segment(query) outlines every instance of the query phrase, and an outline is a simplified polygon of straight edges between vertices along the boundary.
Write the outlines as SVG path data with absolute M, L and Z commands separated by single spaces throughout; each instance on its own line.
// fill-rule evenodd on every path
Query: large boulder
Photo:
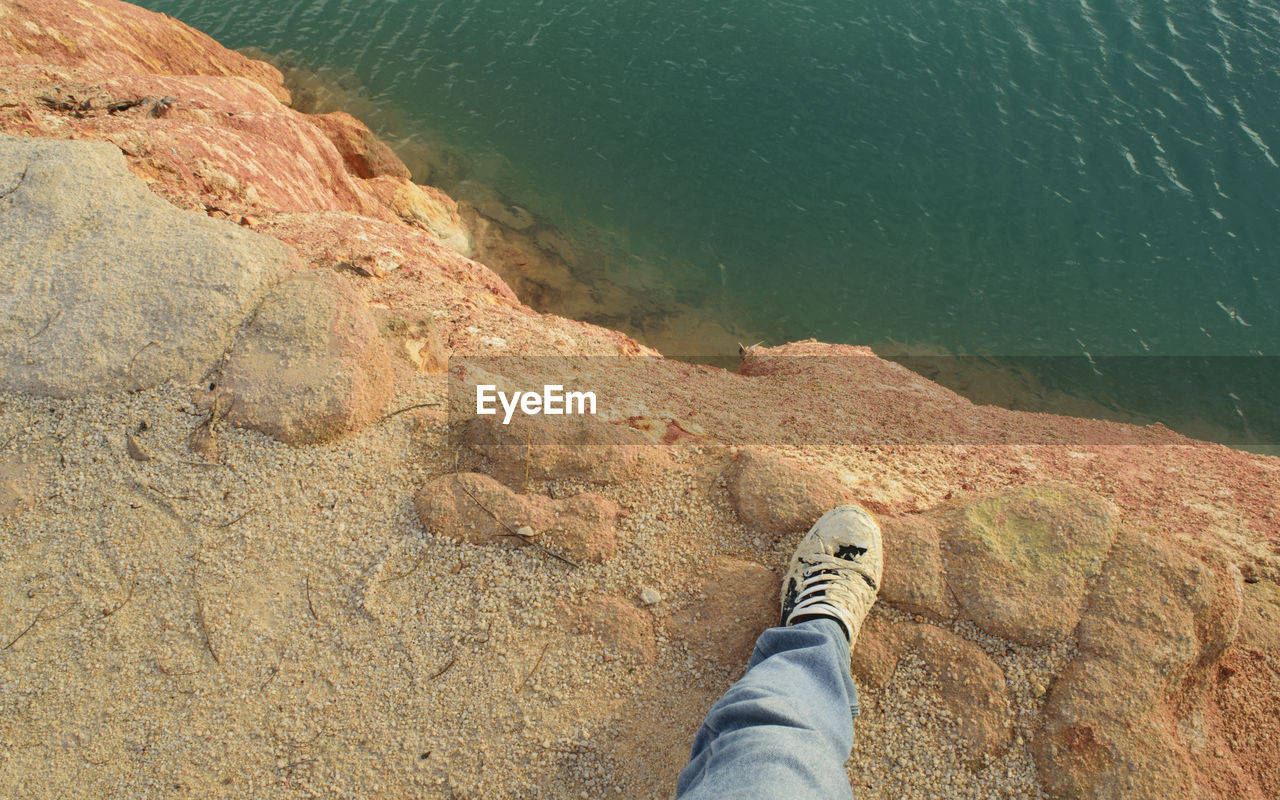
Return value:
M 390 364 L 376 326 L 361 296 L 347 281 L 333 273 L 301 273 L 280 284 L 264 300 L 233 349 L 221 378 L 221 391 L 227 398 L 228 420 L 238 426 L 256 429 L 289 444 L 310 444 L 326 441 L 368 424 L 382 414 L 393 393 Z
M 1042 645 L 1069 637 L 1078 623 L 1088 580 L 1099 573 L 1118 528 L 1118 512 L 1109 501 L 1067 486 L 1037 486 L 979 500 L 964 506 L 946 526 L 942 550 L 948 583 L 964 615 L 988 633 L 1025 645 Z
M 128 169 L 118 147 L 102 142 L 23 140 L 0 135 L 0 390 L 65 397 L 138 390 L 169 381 L 198 383 L 224 353 L 239 326 L 269 287 L 294 267 L 296 256 L 280 242 L 202 215 L 179 210 L 152 194 Z
M 1052 686 L 1043 714 L 1043 727 L 1033 741 L 1033 751 L 1044 788 L 1053 797 L 1131 798 L 1197 796 L 1199 783 L 1196 767 L 1197 743 L 1210 735 L 1200 705 L 1219 678 L 1218 660 L 1237 636 L 1242 604 L 1242 583 L 1239 570 L 1212 565 L 1152 537 L 1127 534 L 1117 542 L 1109 560 L 1092 587 L 1077 631 L 1079 653 Z
M 727 486 L 731 499 L 741 521 L 751 527 L 777 536 L 806 530 L 824 513 L 847 498 L 844 486 L 836 477 L 805 468 L 776 454 L 751 448 L 745 448 L 739 451 L 727 472 Z

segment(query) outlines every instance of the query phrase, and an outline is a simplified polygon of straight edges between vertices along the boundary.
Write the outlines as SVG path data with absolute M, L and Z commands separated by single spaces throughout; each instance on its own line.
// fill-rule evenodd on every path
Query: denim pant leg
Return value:
M 793 626 L 768 629 L 759 637 L 746 674 L 713 706 L 694 741 L 690 761 L 678 779 L 676 796 L 682 800 L 768 800 L 853 798 L 845 767 L 853 742 L 852 720 L 857 714 L 857 693 L 849 672 L 849 647 L 841 627 L 831 619 L 814 619 Z

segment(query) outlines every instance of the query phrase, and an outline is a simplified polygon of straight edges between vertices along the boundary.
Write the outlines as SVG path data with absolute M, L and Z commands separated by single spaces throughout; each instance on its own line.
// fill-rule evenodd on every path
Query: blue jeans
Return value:
M 678 800 L 769 800 L 853 798 L 845 767 L 853 742 L 853 718 L 858 714 L 857 693 L 849 671 L 849 646 L 840 624 L 825 618 L 767 630 L 759 638 L 745 674 L 712 708 L 693 742 L 690 762 L 677 780 Z

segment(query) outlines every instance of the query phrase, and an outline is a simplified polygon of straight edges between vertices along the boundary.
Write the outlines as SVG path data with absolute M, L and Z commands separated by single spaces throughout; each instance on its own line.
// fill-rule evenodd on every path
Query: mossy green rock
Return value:
M 1075 488 L 1056 486 L 1029 487 L 977 501 L 953 512 L 941 538 L 947 581 L 964 616 L 989 633 L 1023 645 L 1041 645 L 1070 636 L 1078 623 L 1087 580 L 1099 572 L 1117 532 L 1117 510 L 1109 501 Z

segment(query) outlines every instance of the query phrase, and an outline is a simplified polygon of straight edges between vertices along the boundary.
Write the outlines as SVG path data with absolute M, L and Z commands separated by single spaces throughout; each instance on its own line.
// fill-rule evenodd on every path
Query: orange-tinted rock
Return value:
M 1100 498 L 1068 487 L 1043 486 L 1025 489 L 968 503 L 943 524 L 942 551 L 946 569 L 946 581 L 954 592 L 962 614 L 988 633 L 1022 644 L 1039 645 L 1066 638 L 1075 630 L 1084 596 L 1086 581 L 1098 573 L 1117 530 L 1116 508 Z
M 307 116 L 307 120 L 318 127 L 335 146 L 352 174 L 365 179 L 383 176 L 406 179 L 410 178 L 410 171 L 388 145 L 371 132 L 364 123 L 342 110 L 331 113 Z
M 944 573 L 937 520 L 925 515 L 913 515 L 901 517 L 880 517 L 883 532 L 884 561 L 883 576 L 877 600 L 909 612 L 928 615 L 939 619 L 952 617 L 955 611 Z
M 1033 748 L 1042 785 L 1053 797 L 1155 797 L 1194 796 L 1198 790 L 1188 733 L 1201 726 L 1194 712 L 1216 675 L 1218 656 L 1234 636 L 1241 605 L 1239 574 L 1210 567 L 1185 552 L 1159 547 L 1147 537 L 1124 535 L 1092 588 L 1079 626 L 1079 654 L 1052 687 Z
M 594 636 L 610 651 L 651 664 L 656 661 L 656 644 L 651 615 L 622 598 L 610 595 L 596 595 L 586 598 L 581 604 L 561 607 L 560 614 L 564 624 L 577 634 Z
M 621 510 L 613 501 L 590 492 L 556 501 L 541 495 L 519 495 L 486 475 L 475 473 L 455 473 L 435 479 L 416 492 L 416 505 L 421 523 L 432 533 L 481 545 L 526 546 L 537 544 L 560 556 L 576 562 L 602 562 L 612 557 L 616 549 L 615 525 Z
M 280 105 L 260 86 L 244 78 L 125 73 L 100 82 L 82 68 L 16 67 L 5 109 L 0 109 L 0 130 L 15 135 L 103 139 L 113 142 L 127 155 L 129 167 L 157 192 L 178 206 L 235 215 L 307 211 L 343 211 L 379 219 L 397 218 L 347 168 L 334 145 L 306 116 Z M 43 98 L 92 105 L 84 112 L 51 109 Z M 155 97 L 176 97 L 166 114 L 155 116 Z M 113 102 L 144 100 L 140 106 L 115 113 L 108 110 Z
M 893 622 L 873 609 L 864 622 L 852 651 L 851 660 L 851 672 L 860 685 L 877 689 L 883 687 L 893 676 L 906 646 L 911 626 L 907 624 Z
M 622 511 L 614 501 L 594 493 L 585 493 L 556 501 L 548 501 L 554 518 L 544 535 L 548 540 L 555 543 L 557 551 L 575 561 L 600 563 L 613 557 L 616 549 L 615 523 Z
M 747 526 L 777 535 L 806 531 L 824 513 L 840 503 L 847 496 L 843 486 L 834 476 L 807 469 L 774 454 L 750 448 L 744 448 L 738 452 L 727 473 L 727 485 L 731 499 L 740 519 Z
M 519 415 L 506 426 L 495 416 L 471 417 L 464 434 L 466 443 L 476 452 L 492 460 L 494 477 L 510 486 L 523 488 L 528 480 L 577 479 L 599 484 L 614 484 L 659 472 L 670 460 L 662 446 L 654 444 L 637 432 L 584 415 L 555 417 L 530 417 Z
M 435 188 L 416 185 L 406 178 L 383 176 L 369 181 L 368 186 L 382 202 L 402 219 L 429 232 L 450 248 L 466 256 L 474 255 L 474 248 L 470 233 L 462 223 L 456 203 L 442 192 Z
M 389 364 L 377 329 L 361 297 L 345 280 L 330 273 L 301 273 L 277 286 L 263 301 L 233 349 L 221 376 L 220 389 L 229 399 L 227 419 L 237 426 L 255 429 L 291 444 L 320 443 L 362 427 L 382 415 L 393 394 Z
M 1224 654 L 1217 666 L 1213 700 L 1222 729 L 1222 745 L 1240 765 L 1240 774 L 1230 790 L 1232 796 L 1248 798 L 1270 798 L 1280 796 L 1280 762 L 1275 757 L 1280 751 L 1280 587 L 1274 582 L 1263 580 L 1245 586 L 1238 642 Z M 1200 770 L 1202 776 L 1212 772 L 1208 766 Z
M 731 668 L 745 667 L 760 633 L 779 623 L 778 578 L 769 570 L 758 563 L 721 557 L 713 560 L 704 571 L 705 579 L 698 590 L 699 599 L 669 617 L 667 628 L 671 635 L 683 641 L 690 649 Z
M 959 740 L 970 757 L 975 759 L 999 755 L 1008 745 L 1011 738 L 1011 723 L 1005 678 L 1001 669 L 974 643 L 931 625 L 921 625 L 914 644 L 928 671 L 939 682 L 942 702 L 956 723 Z
M 27 0 L 0 6 L 0 65 L 47 64 L 82 67 L 102 76 L 129 72 L 243 77 L 262 85 L 283 103 L 290 98 L 278 69 L 248 58 L 217 43 L 211 38 L 171 17 L 115 0 Z

